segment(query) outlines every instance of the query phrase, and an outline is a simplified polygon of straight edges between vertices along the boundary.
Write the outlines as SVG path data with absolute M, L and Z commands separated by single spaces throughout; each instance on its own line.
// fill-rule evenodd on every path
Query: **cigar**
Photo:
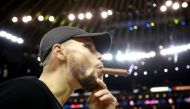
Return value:
M 103 74 L 117 75 L 120 76 L 127 76 L 129 73 L 127 70 L 123 69 L 107 68 L 103 68 Z

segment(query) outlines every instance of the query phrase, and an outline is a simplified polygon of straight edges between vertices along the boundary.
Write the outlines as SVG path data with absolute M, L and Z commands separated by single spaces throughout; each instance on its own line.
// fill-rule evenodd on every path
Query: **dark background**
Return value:
M 45 33 L 52 28 L 58 26 L 71 26 L 80 28 L 90 32 L 96 32 L 109 31 L 113 36 L 113 42 L 110 52 L 114 57 L 119 49 L 124 52 L 127 50 L 132 51 L 142 51 L 146 52 L 155 51 L 157 55 L 153 58 L 143 59 L 136 61 L 127 61 L 119 62 L 114 59 L 110 61 L 104 61 L 106 67 L 111 67 L 129 69 L 131 65 L 135 65 L 139 69 L 134 69 L 128 77 L 118 77 L 110 76 L 104 80 L 110 90 L 118 90 L 130 93 L 133 93 L 133 89 L 138 89 L 142 92 L 149 92 L 149 87 L 160 86 L 167 86 L 172 87 L 178 85 L 190 85 L 190 70 L 185 67 L 190 64 L 190 50 L 178 54 L 178 61 L 174 63 L 174 55 L 165 56 L 161 56 L 159 48 L 161 44 L 165 49 L 173 45 L 181 45 L 190 43 L 190 7 L 184 8 L 180 7 L 177 11 L 170 8 L 165 12 L 160 12 L 160 6 L 164 4 L 166 0 L 0 0 L 0 30 L 4 30 L 20 37 L 24 39 L 24 44 L 19 44 L 13 43 L 6 39 L 0 37 L 0 83 L 13 78 L 30 75 L 35 76 L 39 76 L 42 70 L 42 67 L 37 59 L 40 40 Z M 91 20 L 79 20 L 69 21 L 68 14 L 71 13 L 77 14 L 81 12 L 85 13 L 88 11 L 92 12 L 93 16 Z M 57 19 L 53 23 L 47 20 L 39 22 L 37 18 L 39 14 L 46 16 L 48 15 L 52 15 Z M 103 20 L 100 15 L 101 11 L 110 9 L 112 10 L 114 14 Z M 23 15 L 31 15 L 33 19 L 31 22 L 25 23 L 21 21 Z M 173 0 L 173 2 L 177 2 L 181 4 L 185 1 L 190 5 L 190 0 Z M 155 26 L 154 27 L 146 28 L 146 23 L 154 22 Z M 11 20 L 13 16 L 18 17 L 18 22 L 14 23 Z M 130 30 L 130 27 L 135 25 L 139 28 L 136 30 Z M 174 23 L 175 19 L 179 19 L 179 23 Z M 142 73 L 145 71 L 149 72 L 146 76 Z M 179 67 L 179 71 L 175 71 L 175 67 Z M 138 76 L 134 76 L 134 72 L 138 72 Z M 169 72 L 163 72 L 166 67 Z M 152 7 L 154 2 L 157 7 Z M 142 63 L 146 63 L 143 66 Z

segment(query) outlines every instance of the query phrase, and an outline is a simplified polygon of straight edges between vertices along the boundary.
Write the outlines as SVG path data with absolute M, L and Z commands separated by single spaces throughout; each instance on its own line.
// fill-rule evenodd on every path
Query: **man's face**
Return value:
M 103 75 L 101 71 L 101 70 L 103 67 L 101 54 L 100 53 L 96 51 L 93 40 L 89 37 L 84 37 L 80 38 L 74 38 L 74 39 L 70 47 L 69 46 L 69 51 L 68 64 L 70 68 L 70 70 L 73 74 L 74 76 L 80 84 L 82 88 L 86 90 L 91 92 L 97 90 L 101 88 L 97 83 L 96 80 L 98 78 L 103 79 Z

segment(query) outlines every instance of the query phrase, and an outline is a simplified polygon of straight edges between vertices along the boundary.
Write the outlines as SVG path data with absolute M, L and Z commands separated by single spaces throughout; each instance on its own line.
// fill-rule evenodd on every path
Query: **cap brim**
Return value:
M 95 46 L 98 52 L 103 53 L 105 53 L 109 51 L 111 47 L 112 39 L 111 34 L 107 32 L 103 32 L 101 33 L 87 33 L 74 36 L 77 37 L 91 37 L 94 41 Z

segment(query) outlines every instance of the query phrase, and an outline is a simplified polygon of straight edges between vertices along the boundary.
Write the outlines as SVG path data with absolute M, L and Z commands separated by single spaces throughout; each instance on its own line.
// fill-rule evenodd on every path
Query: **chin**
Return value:
M 89 91 L 87 92 L 92 92 L 96 90 L 99 90 L 101 88 L 97 82 L 96 81 L 97 78 L 100 78 L 93 75 L 90 75 L 90 76 L 80 79 L 79 82 L 84 90 Z

